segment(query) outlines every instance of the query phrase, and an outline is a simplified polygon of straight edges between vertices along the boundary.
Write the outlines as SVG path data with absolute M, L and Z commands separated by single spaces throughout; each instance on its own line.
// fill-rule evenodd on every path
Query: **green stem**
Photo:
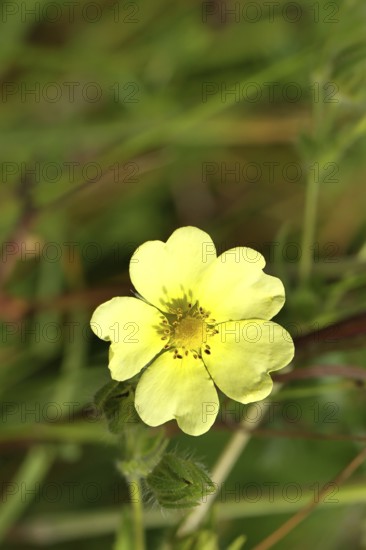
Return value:
M 0 514 L 0 541 L 2 541 L 10 528 L 18 519 L 29 505 L 30 500 L 36 497 L 37 488 L 44 479 L 53 463 L 55 456 L 54 450 L 48 446 L 39 445 L 34 447 L 28 452 L 15 477 L 5 490 L 3 497 L 3 503 Z M 27 491 L 27 498 L 22 498 L 21 492 L 24 487 Z
M 303 234 L 302 243 L 302 254 L 300 264 L 300 273 L 299 271 L 300 280 L 303 284 L 307 282 L 311 273 L 313 261 L 313 250 L 317 213 L 317 209 L 319 189 L 319 177 L 315 174 L 309 173 L 307 180 L 306 197 Z
M 133 518 L 134 534 L 134 539 L 135 543 L 134 546 L 135 550 L 145 550 L 145 537 L 144 528 L 143 513 L 142 496 L 140 480 L 136 477 L 131 478 L 128 484 L 130 493 L 131 502 Z
M 318 79 L 320 91 L 320 97 L 313 103 L 314 141 L 317 148 L 313 160 L 317 161 L 313 163 L 314 173 L 309 168 L 308 173 L 306 187 L 305 208 L 302 239 L 302 254 L 299 267 L 299 278 L 302 283 L 306 284 L 311 274 L 313 263 L 313 251 L 317 214 L 320 179 L 323 168 L 319 161 L 319 152 L 325 138 L 324 94 L 323 81 L 322 75 L 318 75 Z
M 145 524 L 143 515 L 142 496 L 140 481 L 137 476 L 129 476 L 127 481 L 130 497 L 131 506 L 129 507 L 123 506 L 119 519 L 119 526 L 116 533 L 113 550 L 127 550 L 132 547 L 136 550 L 145 550 L 145 531 L 144 533 Z

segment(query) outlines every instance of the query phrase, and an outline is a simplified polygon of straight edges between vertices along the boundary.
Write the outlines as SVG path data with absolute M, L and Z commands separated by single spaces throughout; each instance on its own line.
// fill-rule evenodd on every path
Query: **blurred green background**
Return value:
M 92 335 L 88 325 L 93 308 L 110 297 L 132 293 L 127 269 L 131 253 L 145 240 L 165 239 L 179 226 L 196 225 L 211 234 L 220 252 L 235 245 L 255 247 L 267 257 L 267 272 L 282 277 L 287 293 L 286 306 L 276 318 L 298 340 L 294 370 L 320 366 L 314 376 L 288 380 L 272 400 L 276 405 L 237 463 L 218 501 L 216 524 L 222 549 L 243 532 L 248 538 L 245 548 L 253 548 L 328 482 L 359 452 L 365 439 L 364 387 L 366 356 L 366 224 L 365 220 L 366 132 L 366 5 L 360 0 L 305 2 L 213 2 L 156 0 L 76 2 L 1 1 L 1 162 L 0 202 L 1 432 L 1 481 L 0 534 L 2 548 L 112 549 L 121 506 L 128 504 L 128 492 L 115 467 L 119 452 L 102 419 L 94 418 L 91 405 L 95 392 L 109 380 L 107 346 Z M 366 549 L 366 471 L 362 465 L 349 481 L 321 504 L 274 549 Z M 172 448 L 187 449 L 211 468 L 231 433 L 223 415 L 209 433 L 196 439 L 178 433 L 172 425 Z M 164 525 L 177 519 L 147 502 L 148 548 L 163 548 Z

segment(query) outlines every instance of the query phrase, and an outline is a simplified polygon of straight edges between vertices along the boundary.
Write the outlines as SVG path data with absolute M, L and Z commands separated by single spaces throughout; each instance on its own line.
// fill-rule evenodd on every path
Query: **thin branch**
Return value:
M 312 432 L 295 431 L 281 430 L 271 430 L 259 428 L 253 431 L 252 434 L 253 437 L 259 436 L 260 437 L 275 437 L 295 439 L 304 439 L 326 441 L 341 441 L 362 442 L 366 443 L 366 436 L 362 435 L 334 434 L 324 434 Z
M 338 487 L 346 481 L 362 464 L 366 459 L 366 446 L 330 483 L 325 484 L 319 493 L 319 498 L 310 502 L 302 508 L 287 521 L 260 543 L 253 548 L 253 550 L 268 550 L 275 544 L 282 540 L 286 536 L 310 514 L 318 506 L 319 502 L 325 498 L 327 494 L 335 485 Z
M 274 381 L 281 383 L 312 378 L 320 378 L 326 376 L 334 376 L 353 379 L 360 381 L 366 380 L 366 369 L 357 366 L 349 365 L 315 365 L 310 367 L 296 368 L 289 372 L 281 374 L 279 373 L 273 373 L 272 377 Z

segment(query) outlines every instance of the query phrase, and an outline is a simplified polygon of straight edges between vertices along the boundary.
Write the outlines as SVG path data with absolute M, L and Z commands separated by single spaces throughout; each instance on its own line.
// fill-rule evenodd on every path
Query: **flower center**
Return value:
M 202 358 L 201 353 L 202 349 L 207 354 L 211 354 L 210 347 L 207 343 L 207 339 L 219 332 L 214 327 L 215 319 L 211 319 L 209 313 L 197 305 L 194 305 L 190 304 L 179 304 L 183 307 L 174 307 L 169 308 L 169 313 L 161 316 L 162 321 L 158 330 L 162 340 L 168 340 L 164 348 L 174 352 L 173 358 L 183 359 L 183 355 L 188 355 L 192 351 L 194 359 Z
M 175 346 L 190 349 L 199 349 L 206 338 L 206 323 L 202 319 L 188 316 L 179 321 L 175 328 L 173 339 Z

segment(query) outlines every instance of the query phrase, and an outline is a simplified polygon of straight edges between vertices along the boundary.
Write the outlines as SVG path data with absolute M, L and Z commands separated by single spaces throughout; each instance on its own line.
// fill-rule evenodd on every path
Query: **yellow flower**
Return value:
M 111 341 L 109 366 L 113 380 L 125 381 L 143 371 L 136 388 L 135 405 L 140 418 L 149 426 L 157 426 L 175 418 L 183 431 L 192 435 L 200 435 L 209 430 L 218 413 L 219 403 L 216 387 L 232 399 L 245 404 L 263 399 L 271 392 L 273 383 L 268 373 L 286 366 L 293 357 L 294 349 L 291 337 L 280 325 L 269 321 L 281 308 L 284 302 L 284 289 L 280 280 L 264 273 L 265 260 L 262 255 L 250 248 L 236 247 L 217 257 L 214 245 L 209 235 L 196 227 L 177 228 L 166 242 L 148 241 L 136 250 L 130 262 L 130 277 L 141 298 L 127 297 L 116 297 L 99 306 L 94 313 L 91 322 L 92 330 L 102 339 Z

